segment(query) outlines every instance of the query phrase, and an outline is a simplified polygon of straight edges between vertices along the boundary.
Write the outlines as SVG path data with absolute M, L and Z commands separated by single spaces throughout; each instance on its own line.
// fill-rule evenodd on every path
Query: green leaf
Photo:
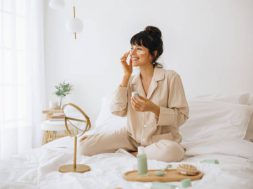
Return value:
M 64 97 L 69 94 L 70 94 L 70 93 L 73 88 L 73 86 L 68 83 L 64 83 L 66 82 L 64 81 L 55 86 L 56 92 L 55 90 L 54 94 L 60 97 Z

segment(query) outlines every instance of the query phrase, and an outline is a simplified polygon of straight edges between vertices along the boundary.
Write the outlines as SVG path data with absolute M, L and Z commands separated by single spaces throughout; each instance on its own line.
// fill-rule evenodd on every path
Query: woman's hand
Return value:
M 124 76 L 126 76 L 130 77 L 132 73 L 132 62 L 130 58 L 130 62 L 128 65 L 127 60 L 127 58 L 130 52 L 131 51 L 126 51 L 128 52 L 125 52 L 123 56 L 121 58 L 121 63 L 123 67 L 124 72 Z
M 131 103 L 134 110 L 140 112 L 148 112 L 146 111 L 152 112 L 157 116 L 155 117 L 159 117 L 160 111 L 160 107 L 155 104 L 149 100 L 141 96 L 133 96 L 131 99 Z

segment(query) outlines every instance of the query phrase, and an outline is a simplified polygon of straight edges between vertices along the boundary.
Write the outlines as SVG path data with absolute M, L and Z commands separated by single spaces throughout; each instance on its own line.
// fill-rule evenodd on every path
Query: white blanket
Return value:
M 52 142 L 40 148 L 34 149 L 21 155 L 16 156 L 8 160 L 0 161 L 0 189 L 14 188 L 35 189 L 35 188 L 46 189 L 70 189 L 79 189 L 83 188 L 88 189 L 111 189 L 115 188 L 134 189 L 149 189 L 153 183 L 129 182 L 124 180 L 122 176 L 124 172 L 131 170 L 136 169 L 136 158 L 124 150 L 120 150 L 115 153 L 102 154 L 90 157 L 78 156 L 77 162 L 89 165 L 92 171 L 81 174 L 79 173 L 60 173 L 56 170 L 62 165 L 72 163 L 73 154 L 72 139 L 68 137 Z M 210 155 L 207 154 L 184 159 L 184 162 L 190 162 L 198 167 L 205 175 L 201 180 L 192 182 L 193 188 L 204 189 L 237 189 L 241 188 L 246 189 L 252 189 L 253 171 L 253 162 L 247 159 L 239 157 L 214 154 Z M 161 169 L 165 167 L 167 163 L 152 160 L 148 162 L 149 169 Z M 217 159 L 221 164 L 216 164 L 200 163 L 200 161 L 206 159 Z M 175 168 L 179 163 L 172 163 Z M 175 182 L 172 184 L 180 185 L 180 182 Z

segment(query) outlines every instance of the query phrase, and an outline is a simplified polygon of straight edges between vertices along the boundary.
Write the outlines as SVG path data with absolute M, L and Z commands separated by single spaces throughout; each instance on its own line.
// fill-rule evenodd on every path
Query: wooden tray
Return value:
M 155 173 L 156 171 L 160 171 L 162 170 L 148 170 L 148 171 L 147 175 L 138 175 L 137 171 L 136 170 L 132 171 L 129 171 L 123 174 L 125 180 L 130 181 L 149 182 L 165 182 L 180 181 L 188 178 L 192 180 L 198 180 L 202 178 L 204 174 L 201 172 L 194 176 L 188 176 L 179 174 L 176 170 L 177 169 L 169 169 L 165 171 L 167 173 L 163 176 L 159 176 L 155 175 Z

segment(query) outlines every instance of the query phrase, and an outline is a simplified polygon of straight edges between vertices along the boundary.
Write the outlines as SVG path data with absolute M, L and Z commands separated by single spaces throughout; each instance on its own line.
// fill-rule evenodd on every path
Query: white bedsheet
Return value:
M 130 170 L 136 169 L 136 158 L 122 149 L 115 153 L 102 154 L 91 157 L 78 156 L 78 163 L 82 163 L 87 164 L 91 167 L 92 171 L 83 174 L 75 173 L 60 173 L 57 171 L 60 165 L 72 163 L 73 156 L 71 143 L 72 139 L 66 137 L 43 146 L 12 158 L 4 161 L 0 161 L 0 189 L 14 188 L 23 189 L 33 189 L 37 188 L 44 189 L 70 189 L 79 189 L 83 188 L 88 189 L 111 189 L 115 188 L 134 189 L 147 189 L 151 187 L 151 183 L 127 182 L 122 177 L 123 173 Z M 201 180 L 192 182 L 193 188 L 202 189 L 253 189 L 253 161 L 241 157 L 213 154 L 207 154 L 186 158 L 183 162 L 190 162 L 198 167 L 205 175 Z M 163 168 L 167 165 L 165 162 L 149 161 L 148 165 L 150 169 L 156 169 Z M 205 159 L 217 159 L 221 164 L 215 164 L 199 163 Z M 179 181 L 172 184 L 180 185 Z M 173 166 L 177 166 L 178 163 L 173 163 Z

